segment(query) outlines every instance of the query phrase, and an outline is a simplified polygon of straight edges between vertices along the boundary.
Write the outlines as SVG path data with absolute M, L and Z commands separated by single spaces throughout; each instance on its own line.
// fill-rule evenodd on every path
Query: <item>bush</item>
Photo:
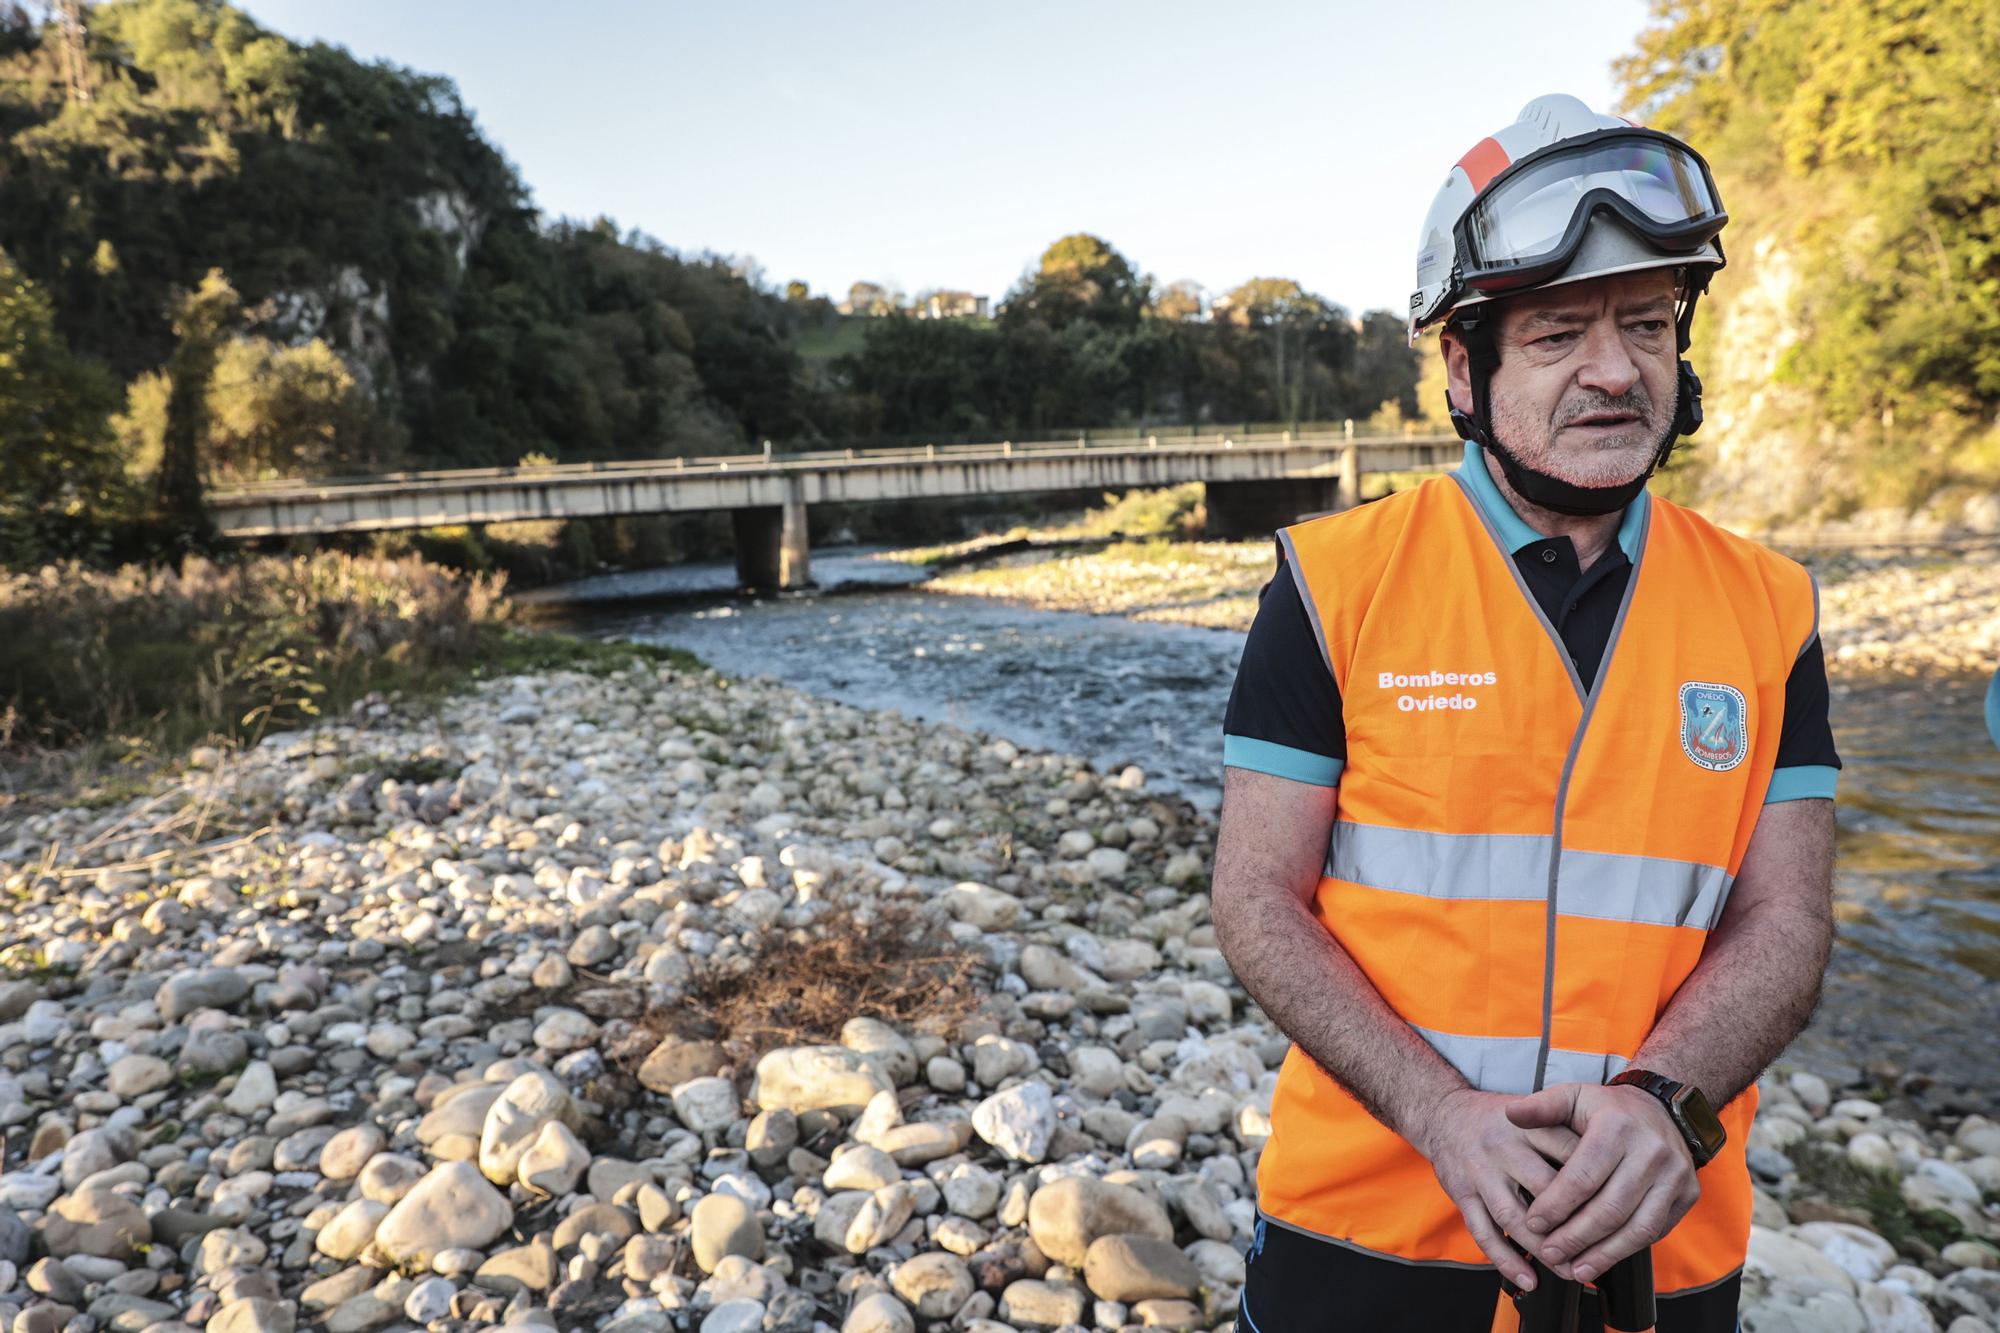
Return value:
M 109 737 L 173 750 L 209 737 L 242 738 L 296 723 L 376 689 L 414 685 L 474 661 L 487 649 L 484 636 L 507 616 L 502 575 L 460 577 L 413 557 L 393 560 L 324 554 L 223 564 L 192 557 L 178 570 L 129 566 L 104 574 L 70 562 L 0 579 L 0 747 L 51 746 Z
M 1205 521 L 1205 485 L 1200 482 L 1190 482 L 1164 488 L 1129 490 L 1121 496 L 1107 492 L 1102 498 L 1103 504 L 1086 515 L 1081 525 L 1086 535 L 1106 536 L 1121 533 L 1128 537 L 1199 537 Z
M 761 1055 L 778 1047 L 839 1041 L 842 1026 L 852 1017 L 868 1016 L 933 1032 L 951 1032 L 976 1009 L 981 990 L 979 961 L 956 944 L 937 921 L 904 904 L 861 904 L 839 899 L 810 926 L 764 933 L 754 953 L 698 961 L 684 994 L 674 1004 L 650 1010 L 638 1026 L 648 1040 L 634 1040 L 627 1045 L 635 1062 L 665 1035 L 720 1042 L 740 1069 L 752 1068 Z

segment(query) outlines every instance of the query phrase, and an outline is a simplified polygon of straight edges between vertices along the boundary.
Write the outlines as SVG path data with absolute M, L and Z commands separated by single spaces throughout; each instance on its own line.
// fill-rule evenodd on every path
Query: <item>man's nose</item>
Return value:
M 1576 377 L 1579 387 L 1594 389 L 1613 397 L 1623 395 L 1640 379 L 1640 369 L 1615 321 L 1598 321 L 1588 326 L 1584 337 L 1583 357 L 1578 366 Z

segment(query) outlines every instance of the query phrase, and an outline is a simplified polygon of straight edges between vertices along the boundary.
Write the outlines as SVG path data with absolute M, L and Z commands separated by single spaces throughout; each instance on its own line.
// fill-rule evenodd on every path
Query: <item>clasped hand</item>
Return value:
M 1529 1250 L 1561 1278 L 1588 1281 L 1666 1235 L 1700 1196 L 1691 1154 L 1664 1107 L 1649 1094 L 1635 1087 L 1562 1084 L 1525 1097 L 1466 1089 L 1449 1095 L 1435 1106 L 1418 1145 L 1476 1241 L 1506 1279 L 1524 1291 L 1534 1286 L 1533 1270 L 1521 1251 Z

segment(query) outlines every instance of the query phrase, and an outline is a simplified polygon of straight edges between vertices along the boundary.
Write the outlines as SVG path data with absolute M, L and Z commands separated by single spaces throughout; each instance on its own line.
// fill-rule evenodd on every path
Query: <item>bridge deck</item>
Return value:
M 1228 482 L 1339 478 L 1348 483 L 1362 474 L 1437 468 L 1457 460 L 1461 446 L 1452 436 L 1367 437 L 1277 434 L 1103 441 L 1073 440 L 738 455 L 401 473 L 321 480 L 286 479 L 215 488 L 207 499 L 220 531 L 238 538 L 527 520 L 761 508 L 822 502 L 928 498 L 1070 489 L 1165 486 L 1187 481 Z

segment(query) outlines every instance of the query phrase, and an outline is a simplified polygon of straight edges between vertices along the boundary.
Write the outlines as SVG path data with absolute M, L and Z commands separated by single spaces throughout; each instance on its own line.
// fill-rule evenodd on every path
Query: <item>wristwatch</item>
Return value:
M 1726 1131 L 1700 1089 L 1691 1084 L 1679 1082 L 1657 1073 L 1636 1068 L 1628 1069 L 1609 1080 L 1607 1086 L 1633 1085 L 1661 1101 L 1689 1148 L 1695 1167 L 1703 1167 L 1718 1154 L 1726 1141 Z

